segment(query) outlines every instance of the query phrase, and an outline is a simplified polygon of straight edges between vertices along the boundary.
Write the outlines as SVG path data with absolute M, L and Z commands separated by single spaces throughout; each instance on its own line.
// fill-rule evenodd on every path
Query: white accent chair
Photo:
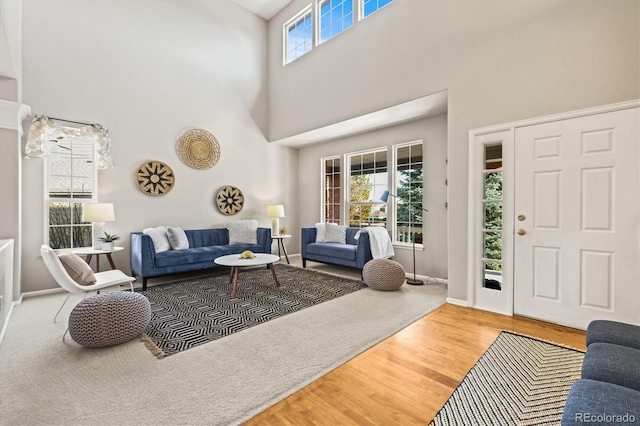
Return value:
M 71 293 L 84 293 L 83 300 L 88 292 L 95 291 L 99 292 L 100 290 L 105 288 L 129 284 L 133 293 L 133 284 L 135 278 L 127 275 L 119 270 L 111 270 L 94 273 L 96 279 L 96 283 L 89 285 L 81 285 L 74 281 L 67 272 L 55 251 L 50 247 L 46 245 L 41 245 L 41 255 L 47 268 L 53 277 L 60 286 L 69 292 L 59 309 L 54 317 L 54 324 L 60 312 L 67 301 Z

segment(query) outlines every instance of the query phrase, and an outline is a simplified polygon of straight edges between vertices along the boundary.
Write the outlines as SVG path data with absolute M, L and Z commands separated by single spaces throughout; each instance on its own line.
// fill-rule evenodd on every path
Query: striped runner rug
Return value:
M 513 333 L 503 331 L 467 375 L 430 424 L 434 426 L 463 425 L 559 425 L 568 393 L 573 382 L 580 378 L 584 356 L 583 352 Z

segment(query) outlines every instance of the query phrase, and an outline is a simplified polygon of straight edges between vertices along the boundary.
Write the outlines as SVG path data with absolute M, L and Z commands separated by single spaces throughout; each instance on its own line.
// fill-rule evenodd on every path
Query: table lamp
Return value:
M 267 208 L 267 216 L 272 218 L 272 235 L 279 235 L 279 218 L 285 217 L 284 210 L 284 205 L 269 205 Z
M 93 222 L 93 233 L 92 240 L 94 249 L 101 249 L 101 243 L 99 239 L 104 236 L 104 226 L 106 221 L 115 221 L 114 209 L 112 203 L 85 203 L 83 206 L 82 216 L 81 220 L 84 222 Z

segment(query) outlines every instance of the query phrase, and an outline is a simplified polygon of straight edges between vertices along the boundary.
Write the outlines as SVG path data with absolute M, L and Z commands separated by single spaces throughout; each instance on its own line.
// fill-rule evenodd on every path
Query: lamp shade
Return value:
M 113 203 L 87 203 L 83 205 L 82 218 L 80 219 L 84 222 L 101 222 L 114 221 L 115 219 Z
M 267 216 L 271 218 L 278 218 L 285 217 L 284 209 L 284 205 L 269 205 L 267 208 Z
M 380 198 L 381 201 L 386 202 L 387 202 L 390 195 L 391 195 L 389 191 L 387 190 L 385 190 Z

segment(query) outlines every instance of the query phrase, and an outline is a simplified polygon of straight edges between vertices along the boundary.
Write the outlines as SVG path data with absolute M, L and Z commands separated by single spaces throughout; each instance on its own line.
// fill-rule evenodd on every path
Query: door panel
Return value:
M 514 313 L 583 329 L 594 319 L 602 318 L 635 323 L 640 323 L 640 237 L 640 186 L 639 117 L 638 108 L 518 128 L 515 131 L 515 184 L 514 215 L 524 215 L 527 219 L 518 225 L 522 230 L 514 239 Z

